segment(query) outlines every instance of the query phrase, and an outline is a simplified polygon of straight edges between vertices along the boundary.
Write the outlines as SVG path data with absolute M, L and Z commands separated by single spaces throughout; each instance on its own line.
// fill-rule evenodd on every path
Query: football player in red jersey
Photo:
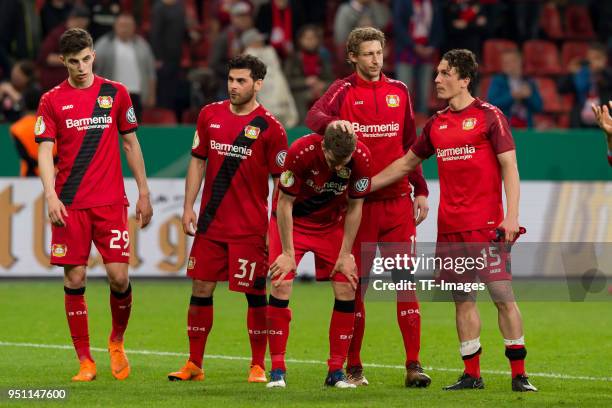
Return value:
M 353 29 L 347 40 L 347 52 L 349 60 L 355 70 L 354 74 L 334 82 L 308 113 L 305 123 L 316 132 L 322 135 L 328 127 L 353 127 L 358 139 L 368 147 L 372 155 L 372 174 L 376 174 L 398 158 L 403 156 L 416 139 L 416 132 L 413 109 L 408 89 L 404 83 L 386 77 L 382 72 L 385 37 L 382 32 L 371 27 Z M 428 192 L 420 167 L 417 171 L 389 186 L 368 196 L 363 207 L 363 219 L 353 247 L 362 282 L 356 293 L 355 328 L 347 359 L 347 375 L 350 381 L 357 385 L 368 385 L 364 376 L 360 354 L 365 328 L 365 307 L 363 299 L 366 290 L 373 254 L 362 257 L 362 243 L 405 243 L 405 252 L 410 255 L 416 235 L 416 226 L 426 217 L 428 210 L 427 198 Z M 421 322 L 419 303 L 413 290 L 397 293 L 396 314 L 406 353 L 406 386 L 427 387 L 432 380 L 424 373 L 419 361 Z M 414 205 L 411 196 L 411 183 L 414 188 Z
M 291 310 L 288 305 L 296 268 L 305 253 L 311 251 L 315 254 L 316 280 L 331 280 L 335 299 L 329 331 L 330 354 L 325 385 L 340 388 L 356 388 L 355 384 L 349 383 L 343 369 L 354 328 L 355 292 L 358 281 L 355 262 L 351 249 L 361 221 L 363 199 L 369 191 L 371 158 L 369 150 L 363 143 L 356 140 L 353 130 L 329 127 L 324 136 L 313 134 L 302 137 L 292 144 L 288 152 L 280 182 L 280 191 L 275 198 L 270 226 L 270 253 L 272 285 L 268 310 L 268 334 L 272 364 L 271 379 L 267 387 L 285 387 L 286 370 L 285 353 L 291 318 Z
M 453 252 L 464 243 L 482 243 L 488 253 L 486 267 L 478 271 L 478 278 L 485 283 L 498 310 L 499 327 L 504 339 L 505 353 L 511 365 L 513 391 L 538 391 L 529 381 L 525 371 L 526 350 L 521 316 L 512 291 L 509 258 L 498 251 L 498 246 L 489 244 L 492 229 L 503 230 L 507 244 L 513 242 L 520 230 L 518 218 L 520 189 L 514 142 L 506 119 L 498 108 L 472 96 L 470 90 L 479 69 L 474 55 L 470 50 L 457 49 L 446 52 L 437 68 L 435 84 L 438 97 L 448 101 L 448 107 L 436 113 L 429 119 L 417 141 L 406 154 L 373 178 L 373 191 L 382 188 L 407 174 L 425 159 L 436 153 L 438 163 L 441 193 L 438 220 L 438 247 L 448 248 L 455 242 Z M 474 297 L 458 291 L 453 293 L 461 355 L 465 365 L 464 372 L 457 382 L 444 389 L 451 390 L 485 388 L 480 374 L 479 356 L 481 352 L 480 337 L 480 319 Z M 449 281 L 474 280 L 476 274 L 443 270 L 440 277 Z M 504 217 L 502 197 L 502 179 L 506 195 L 507 209 Z
M 612 118 L 611 114 L 612 110 L 612 101 L 608 101 L 608 105 L 597 106 L 599 105 L 592 105 L 593 111 L 596 117 L 597 122 L 600 127 L 605 133 L 607 138 L 608 154 L 608 160 L 611 167 L 612 165 Z
M 195 236 L 187 268 L 187 274 L 192 280 L 192 291 L 187 320 L 190 356 L 183 368 L 168 375 L 170 381 L 191 380 L 203 380 L 202 360 L 207 339 L 213 324 L 213 293 L 218 281 L 229 281 L 229 290 L 245 293 L 248 304 L 247 327 L 252 353 L 248 382 L 266 382 L 264 361 L 267 341 L 266 326 L 266 278 L 268 271 L 266 240 L 268 225 L 268 211 L 269 175 L 273 176 L 276 186 L 287 152 L 287 136 L 281 124 L 256 100 L 257 92 L 261 89 L 266 72 L 266 66 L 256 57 L 245 55 L 236 57 L 229 61 L 228 84 L 229 100 L 213 103 L 202 108 L 198 118 L 186 180 L 184 210 L 182 219 L 184 233 Z M 199 216 L 192 210 L 204 178 L 205 179 Z
M 124 188 L 120 157 L 116 136 L 120 133 L 128 164 L 137 183 L 139 196 L 136 206 L 136 214 L 144 228 L 150 221 L 152 213 L 143 157 L 135 132 L 137 128 L 136 118 L 126 86 L 95 75 L 92 70 L 95 57 L 91 35 L 86 31 L 77 28 L 68 30 L 60 38 L 61 58 L 68 71 L 68 79 L 44 94 L 40 102 L 35 130 L 36 140 L 39 144 L 39 167 L 52 228 L 51 264 L 64 267 L 65 309 L 72 338 L 80 363 L 80 370 L 72 381 L 90 381 L 96 378 L 96 365 L 90 353 L 87 310 L 85 298 L 86 270 L 92 240 L 102 256 L 110 284 L 110 304 L 112 316 L 112 329 L 109 339 L 112 375 L 122 381 L 130 374 L 130 367 L 124 351 L 124 333 L 127 327 L 132 302 L 131 287 L 128 275 L 129 242 L 127 209 L 128 203 Z M 56 176 L 53 158 L 53 144 L 57 144 L 58 160 Z

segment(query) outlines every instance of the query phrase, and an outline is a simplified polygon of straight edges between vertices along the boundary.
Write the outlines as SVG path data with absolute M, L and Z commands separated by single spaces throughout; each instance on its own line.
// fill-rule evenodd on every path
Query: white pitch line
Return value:
M 530 376 L 548 378 L 568 380 L 582 380 L 612 382 L 612 377 L 577 376 L 554 373 L 543 373 L 529 372 Z M 0 346 L 7 347 L 14 347 L 52 349 L 61 349 L 72 350 L 74 346 L 66 345 L 40 344 L 32 343 L 21 343 L 0 341 Z M 188 355 L 187 353 L 157 351 L 151 350 L 126 350 L 127 353 L 134 354 L 164 356 L 173 356 L 184 357 Z M 251 357 L 220 355 L 205 354 L 205 359 L 216 359 L 229 360 L 250 361 Z M 400 365 L 391 365 L 371 363 L 363 363 L 364 367 L 392 369 L 399 369 L 404 370 L 406 366 Z M 325 361 L 311 360 L 285 359 L 289 363 L 303 364 L 326 365 Z M 461 369 L 435 367 L 423 367 L 427 370 L 449 372 L 461 372 Z M 481 370 L 481 373 L 497 375 L 509 375 L 510 371 L 496 370 Z M 91 350 L 97 352 L 107 352 L 107 348 L 91 347 Z

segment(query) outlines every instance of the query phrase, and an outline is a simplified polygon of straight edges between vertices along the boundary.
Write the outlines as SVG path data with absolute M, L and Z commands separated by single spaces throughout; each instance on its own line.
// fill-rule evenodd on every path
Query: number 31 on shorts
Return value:
M 249 274 L 248 281 L 253 281 L 254 276 L 256 268 L 256 262 L 249 262 L 249 260 L 238 258 L 238 261 L 240 265 L 239 268 L 241 272 L 235 274 L 234 277 L 238 279 L 243 279 Z

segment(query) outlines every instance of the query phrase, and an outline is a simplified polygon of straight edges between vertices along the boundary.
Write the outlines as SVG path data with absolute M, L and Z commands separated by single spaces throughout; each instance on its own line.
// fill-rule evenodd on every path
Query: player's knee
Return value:
M 73 289 L 77 289 L 82 288 L 86 286 L 86 275 L 84 266 L 77 266 L 73 267 L 65 268 L 64 275 L 64 283 L 65 287 Z
M 455 302 L 456 313 L 459 318 L 470 316 L 475 313 L 477 311 L 475 302 L 465 301 L 467 302 Z
M 497 308 L 499 313 L 504 314 L 508 314 L 513 313 L 517 310 L 515 302 L 495 302 L 495 304 Z
M 288 300 L 290 297 L 292 290 L 292 281 L 282 281 L 280 285 L 278 287 L 273 285 L 272 285 L 270 290 L 270 294 L 276 298 Z
M 109 274 L 108 278 L 110 287 L 113 292 L 122 293 L 128 289 L 129 285 L 129 278 L 127 274 Z
M 192 295 L 198 297 L 210 297 L 213 295 L 215 286 L 216 286 L 216 282 L 211 282 L 194 279 L 192 282 Z
M 251 308 L 257 308 L 264 307 L 267 305 L 266 296 L 264 295 L 257 295 L 246 293 L 246 298 L 248 303 L 248 307 Z

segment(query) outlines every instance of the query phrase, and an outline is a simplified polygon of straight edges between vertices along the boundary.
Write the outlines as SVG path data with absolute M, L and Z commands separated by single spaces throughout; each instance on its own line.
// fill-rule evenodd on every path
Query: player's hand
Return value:
M 612 110 L 612 101 L 608 101 L 609 106 L 605 105 L 600 106 L 598 105 L 592 104 L 592 109 L 595 115 L 598 124 L 609 136 L 612 135 L 612 118 L 611 114 Z
M 331 278 L 338 272 L 343 274 L 347 279 L 351 286 L 353 290 L 356 290 L 359 280 L 357 274 L 357 267 L 354 256 L 351 254 L 340 254 L 332 271 L 329 278 Z
M 66 225 L 64 217 L 68 217 L 67 211 L 63 203 L 59 199 L 55 193 L 53 196 L 47 198 L 48 215 L 50 220 L 53 225 L 62 227 Z
M 182 220 L 183 232 L 190 236 L 195 236 L 195 228 L 197 225 L 197 216 L 195 212 L 194 212 L 192 208 L 184 209 Z
M 428 214 L 429 208 L 428 204 L 427 197 L 420 195 L 415 197 L 413 208 L 414 210 L 415 225 L 418 226 L 421 222 L 425 220 Z
M 279 287 L 282 282 L 287 274 L 296 269 L 295 257 L 285 253 L 281 253 L 270 267 L 270 275 L 272 283 L 275 287 Z
M 505 243 L 512 243 L 519 232 L 520 227 L 517 217 L 506 217 L 498 227 L 505 231 Z
M 337 120 L 332 122 L 327 126 L 330 126 L 336 129 L 341 129 L 346 132 L 352 134 L 354 134 L 354 130 L 351 122 L 350 121 L 342 120 Z
M 150 198 L 148 194 L 144 195 L 140 195 L 137 202 L 136 207 L 136 215 L 137 219 L 139 219 L 141 224 L 141 228 L 145 228 L 150 222 L 153 214 L 153 210 L 151 205 Z

